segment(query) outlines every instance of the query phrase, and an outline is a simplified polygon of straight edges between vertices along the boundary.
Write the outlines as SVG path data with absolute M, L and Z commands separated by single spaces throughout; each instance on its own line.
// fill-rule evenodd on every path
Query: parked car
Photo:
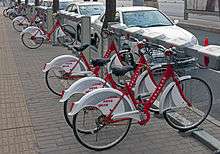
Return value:
M 73 0 L 59 0 L 59 8 L 60 10 L 64 10 L 68 7 L 67 6 L 73 2 Z M 52 7 L 53 1 L 54 0 L 44 0 L 43 2 L 42 0 L 41 6 L 50 7 Z
M 130 29 L 139 28 L 146 34 L 157 34 L 157 36 L 161 36 L 164 40 L 169 39 L 178 40 L 176 39 L 183 41 L 186 46 L 189 46 L 198 44 L 198 41 L 196 37 L 191 33 L 183 29 L 176 25 L 178 21 L 174 21 L 174 22 L 170 19 L 163 13 L 157 9 L 152 7 L 146 7 L 139 6 L 135 7 L 120 7 L 116 9 L 115 20 L 116 23 L 119 23 L 120 26 Z M 94 27 L 96 27 L 94 36 L 95 35 L 100 36 L 100 32 L 105 16 L 103 13 L 94 23 Z
M 73 16 L 90 16 L 91 18 L 91 23 L 93 24 L 103 12 L 104 12 L 105 8 L 103 4 L 104 3 L 96 2 L 84 2 L 80 3 L 73 3 L 68 6 L 65 10 L 59 11 L 62 13 L 67 14 Z M 78 41 L 81 41 L 81 25 L 77 23 L 68 21 L 72 23 L 67 23 L 73 25 L 73 27 L 75 27 L 77 31 L 77 35 Z M 93 32 L 93 28 L 91 31 L 91 37 L 94 38 Z

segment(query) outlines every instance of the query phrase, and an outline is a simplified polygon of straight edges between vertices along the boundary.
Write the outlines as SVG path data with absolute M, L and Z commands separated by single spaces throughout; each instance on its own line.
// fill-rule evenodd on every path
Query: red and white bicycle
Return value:
M 36 26 L 41 22 L 44 20 L 45 16 L 45 14 L 40 12 L 41 11 L 36 10 L 36 12 L 33 16 L 29 18 L 25 15 L 21 16 L 19 16 L 13 19 L 12 24 L 14 29 L 18 32 L 23 32 L 21 31 L 28 27 L 31 26 L 35 26 L 36 24 Z
M 46 83 L 48 88 L 55 94 L 59 96 L 61 96 L 62 91 L 68 88 L 73 83 L 77 80 L 84 77 L 90 76 L 94 76 L 99 77 L 101 73 L 100 68 L 100 67 L 105 66 L 111 61 L 109 59 L 112 54 L 115 54 L 114 57 L 118 57 L 121 61 L 123 60 L 125 51 L 118 51 L 116 47 L 116 45 L 114 41 L 112 41 L 108 47 L 102 58 L 98 58 L 90 61 L 91 60 L 87 59 L 84 52 L 89 48 L 89 44 L 85 44 L 80 46 L 74 46 L 69 48 L 73 51 L 74 56 L 72 55 L 62 55 L 55 58 L 44 66 L 43 71 L 44 72 L 46 73 L 45 78 Z
M 211 90 L 207 83 L 201 79 L 189 76 L 178 77 L 174 70 L 175 67 L 184 63 L 180 61 L 174 62 L 171 63 L 171 58 L 175 57 L 175 50 L 171 48 L 172 49 L 164 49 L 164 53 L 168 59 L 168 62 L 161 78 L 159 82 L 149 98 L 142 97 L 141 95 L 136 99 L 132 89 L 132 88 L 138 75 L 138 71 L 135 71 L 129 83 L 126 83 L 124 88 L 119 90 L 111 88 L 99 88 L 91 91 L 82 97 L 78 102 L 72 103 L 72 109 L 69 115 L 73 117 L 73 123 L 72 125 L 75 136 L 80 143 L 87 148 L 94 150 L 104 150 L 114 146 L 124 139 L 130 128 L 132 120 L 137 121 L 133 123 L 143 125 L 149 122 L 150 118 L 150 114 L 149 110 L 153 104 L 161 94 L 159 106 L 160 113 L 163 113 L 168 124 L 174 128 L 182 131 L 186 131 L 194 128 L 200 125 L 205 120 L 209 113 L 211 108 L 213 99 Z M 112 67 L 112 75 L 121 76 L 132 70 L 131 67 L 125 66 L 121 68 L 117 67 Z M 72 86 L 67 90 L 65 91 L 60 102 L 65 102 L 70 100 L 71 94 L 71 88 L 76 91 Z M 136 67 L 140 69 L 147 65 L 139 62 Z M 169 79 L 173 79 L 166 87 L 165 85 Z M 81 84 L 79 89 L 85 85 Z M 109 84 L 105 81 L 105 86 Z
M 49 32 L 46 31 L 42 25 L 39 27 L 32 26 L 28 27 L 21 32 L 21 38 L 22 42 L 27 48 L 34 49 L 38 48 L 43 44 L 44 40 L 51 41 L 52 34 L 55 33 L 55 39 L 62 45 L 67 45 L 72 44 L 75 42 L 75 38 L 70 34 L 74 33 L 75 35 L 75 28 L 70 25 L 61 25 L 61 23 L 59 19 L 56 19 L 56 20 L 53 26 Z M 59 14 L 55 13 L 57 14 L 53 14 L 54 18 L 55 17 Z

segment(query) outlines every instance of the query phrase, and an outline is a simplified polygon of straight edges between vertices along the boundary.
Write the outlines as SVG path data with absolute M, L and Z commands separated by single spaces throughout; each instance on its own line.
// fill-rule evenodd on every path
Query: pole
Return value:
M 39 6 L 40 4 L 39 5 L 39 0 L 35 0 L 35 6 Z
M 25 5 L 28 5 L 28 0 L 25 0 Z
M 105 18 L 103 23 L 103 27 L 101 28 L 107 28 L 108 26 L 108 22 L 114 22 L 114 19 L 116 11 L 116 0 L 106 0 L 106 5 Z
M 187 8 L 188 3 L 187 5 L 187 0 L 184 0 L 184 20 L 188 20 L 189 15 L 188 14 L 187 10 L 188 6 Z

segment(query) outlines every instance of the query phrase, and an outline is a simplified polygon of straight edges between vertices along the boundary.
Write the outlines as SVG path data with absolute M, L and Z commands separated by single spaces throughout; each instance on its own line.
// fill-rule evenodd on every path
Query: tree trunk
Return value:
M 113 22 L 114 20 L 115 15 L 116 11 L 116 0 L 106 0 L 106 5 L 105 18 L 103 23 L 103 27 L 101 28 L 107 28 L 108 26 L 108 22 Z
M 35 0 L 35 6 L 39 6 L 40 4 L 39 5 L 39 0 Z
M 147 6 L 152 7 L 159 8 L 158 0 L 144 0 L 144 5 Z
M 215 8 L 216 0 L 208 0 L 207 2 L 206 11 L 212 11 L 210 12 L 215 11 Z
M 53 6 L 52 4 L 53 13 L 57 13 L 55 12 L 59 11 L 59 0 L 53 0 Z

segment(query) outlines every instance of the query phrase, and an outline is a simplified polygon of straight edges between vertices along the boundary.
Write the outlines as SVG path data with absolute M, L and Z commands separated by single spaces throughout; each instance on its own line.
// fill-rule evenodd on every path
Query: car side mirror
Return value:
M 174 24 L 177 25 L 179 22 L 179 20 L 174 20 Z

